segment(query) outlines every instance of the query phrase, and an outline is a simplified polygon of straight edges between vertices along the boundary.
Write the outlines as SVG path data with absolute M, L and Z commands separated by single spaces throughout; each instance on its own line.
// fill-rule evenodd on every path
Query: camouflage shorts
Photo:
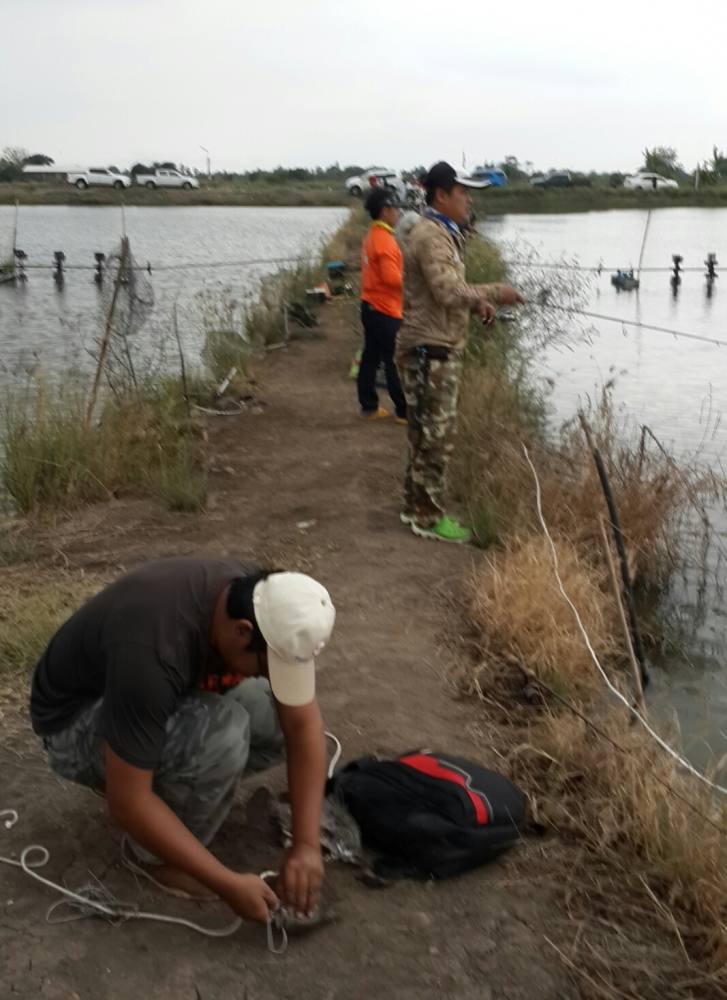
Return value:
M 457 412 L 457 403 L 462 363 L 459 358 L 453 357 L 446 361 L 423 358 L 417 355 L 408 354 L 399 358 L 399 370 L 407 404 L 409 451 L 404 490 L 404 513 L 412 517 L 423 527 L 431 527 L 445 512 L 445 497 L 448 464 L 454 446 Z
M 201 842 L 208 845 L 231 809 L 236 782 L 240 775 L 261 770 L 282 760 L 284 742 L 268 681 L 263 678 L 249 678 L 224 694 L 194 693 L 184 698 L 166 724 L 166 738 L 159 763 L 154 772 L 154 790 Z M 52 769 L 64 778 L 101 792 L 105 785 L 104 743 L 99 731 L 99 721 L 102 703 L 100 699 L 90 705 L 63 731 L 43 739 Z M 131 841 L 134 852 L 140 860 L 152 863 L 157 859 L 135 842 Z

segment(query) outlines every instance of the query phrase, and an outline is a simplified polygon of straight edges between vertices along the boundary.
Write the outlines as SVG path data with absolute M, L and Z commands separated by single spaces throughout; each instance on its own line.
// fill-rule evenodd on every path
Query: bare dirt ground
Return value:
M 358 419 L 353 385 L 346 377 L 354 343 L 339 302 L 326 307 L 321 339 L 273 354 L 261 371 L 262 412 L 210 419 L 211 490 L 207 512 L 197 516 L 171 515 L 147 501 L 121 501 L 98 506 L 57 522 L 43 540 L 56 565 L 109 578 L 150 558 L 181 553 L 232 553 L 314 573 L 331 591 L 339 615 L 319 676 L 319 694 L 327 725 L 343 740 L 344 760 L 367 752 L 392 753 L 422 746 L 439 747 L 495 763 L 482 732 L 483 712 L 476 703 L 457 699 L 447 681 L 448 660 L 442 644 L 463 578 L 478 552 L 416 539 L 397 519 L 406 430 L 389 420 L 367 425 Z M 579 996 L 544 935 L 557 939 L 557 887 L 548 875 L 547 852 L 562 849 L 549 840 L 526 839 L 514 852 L 487 868 L 440 884 L 406 881 L 378 891 L 362 884 L 351 867 L 330 865 L 326 879 L 336 919 L 304 936 L 292 938 L 286 955 L 278 957 L 267 952 L 264 928 L 249 925 L 227 939 L 208 939 L 183 928 L 138 921 L 114 927 L 98 919 L 47 926 L 44 913 L 54 894 L 15 869 L 0 866 L 0 996 L 49 997 L 67 1000 L 294 1000 L 374 999 L 551 1000 Z M 0 854 L 16 853 L 28 843 L 46 844 L 51 853 L 46 875 L 73 888 L 87 882 L 89 870 L 122 899 L 138 901 L 144 909 L 173 913 L 218 926 L 230 920 L 225 907 L 171 901 L 137 882 L 119 863 L 119 832 L 106 817 L 102 800 L 51 775 L 26 720 L 22 691 L 0 716 L 1 807 L 17 808 L 21 819 L 10 832 L 0 828 Z M 267 817 L 264 786 L 279 790 L 285 778 L 280 768 L 239 787 L 237 802 L 214 847 L 228 863 L 253 872 L 276 866 L 279 850 Z

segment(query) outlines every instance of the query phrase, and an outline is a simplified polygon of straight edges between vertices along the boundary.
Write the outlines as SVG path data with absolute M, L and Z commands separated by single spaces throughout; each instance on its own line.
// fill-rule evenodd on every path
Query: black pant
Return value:
M 358 396 L 361 409 L 366 413 L 378 410 L 379 403 L 375 385 L 377 371 L 382 361 L 384 365 L 388 392 L 394 404 L 396 415 L 406 419 L 406 403 L 394 360 L 396 335 L 401 324 L 400 320 L 375 310 L 366 301 L 361 302 L 361 313 L 364 332 L 364 347 L 357 380 Z

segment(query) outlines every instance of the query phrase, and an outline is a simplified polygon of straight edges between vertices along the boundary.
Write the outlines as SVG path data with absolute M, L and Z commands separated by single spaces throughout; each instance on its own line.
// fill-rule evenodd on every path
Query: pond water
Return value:
M 558 216 L 528 215 L 489 218 L 481 227 L 511 261 L 535 257 L 540 263 L 562 260 L 584 266 L 605 266 L 601 275 L 593 274 L 582 305 L 587 311 L 727 341 L 727 287 L 721 288 L 724 272 L 707 295 L 704 261 L 711 252 L 727 265 L 727 209 L 664 209 L 651 213 L 638 292 L 619 292 L 609 281 L 614 269 L 637 266 L 646 225 L 646 211 L 599 212 Z M 613 377 L 615 402 L 634 425 L 646 423 L 677 457 L 698 454 L 718 471 L 724 466 L 726 440 L 723 416 L 727 408 L 727 348 L 597 319 L 581 320 L 592 335 L 578 338 L 567 347 L 545 349 L 539 362 L 542 372 L 552 380 L 551 405 L 554 425 L 572 417 L 588 396 Z M 683 650 L 665 655 L 654 673 L 650 703 L 663 713 L 676 710 L 685 746 L 692 758 L 702 764 L 713 754 L 720 757 L 727 749 L 727 610 L 721 590 L 723 560 L 719 551 L 727 551 L 727 517 L 722 509 L 709 511 L 716 530 L 716 543 L 709 554 L 706 586 L 694 551 L 695 564 L 673 583 L 665 608 L 683 630 Z M 683 268 L 698 268 L 684 273 L 677 296 L 673 295 L 669 272 L 650 271 L 646 268 L 671 268 L 673 254 L 683 255 Z M 512 268 L 512 282 L 532 280 L 533 266 Z M 549 270 L 536 267 L 537 278 L 547 285 Z
M 96 251 L 108 254 L 117 250 L 125 227 L 135 261 L 143 266 L 150 262 L 155 304 L 152 316 L 141 335 L 149 349 L 169 332 L 172 304 L 178 303 L 182 340 L 193 361 L 198 357 L 202 338 L 196 295 L 202 290 L 239 301 L 255 293 L 262 278 L 282 266 L 276 263 L 215 267 L 217 262 L 286 258 L 316 254 L 322 243 L 345 219 L 348 211 L 339 208 L 165 207 L 127 207 L 122 217 L 121 209 L 109 207 L 33 206 L 19 210 L 17 244 L 28 256 L 28 281 L 17 287 L 0 284 L 0 365 L 9 372 L 31 365 L 39 355 L 46 370 L 51 372 L 89 359 L 84 350 L 99 333 L 101 297 L 91 270 L 73 270 L 78 264 L 92 269 Z M 15 208 L 0 205 L 0 260 L 12 249 Z M 64 251 L 68 268 L 62 289 L 53 281 L 51 269 L 35 270 L 35 265 L 53 265 L 53 251 Z M 199 266 L 179 266 L 197 262 Z

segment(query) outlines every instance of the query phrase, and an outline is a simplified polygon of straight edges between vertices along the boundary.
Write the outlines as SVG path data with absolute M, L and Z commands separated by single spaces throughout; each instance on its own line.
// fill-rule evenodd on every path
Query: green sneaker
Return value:
M 472 533 L 451 516 L 444 515 L 432 526 L 428 528 L 422 527 L 412 520 L 410 526 L 413 533 L 420 537 L 460 544 L 469 543 L 472 539 Z

